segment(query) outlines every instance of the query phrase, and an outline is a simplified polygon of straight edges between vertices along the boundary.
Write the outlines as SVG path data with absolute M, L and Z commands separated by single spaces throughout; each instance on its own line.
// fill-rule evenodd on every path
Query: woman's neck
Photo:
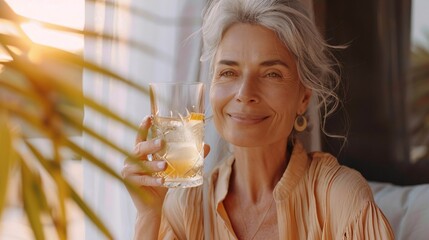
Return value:
M 286 142 L 283 142 L 275 144 L 256 148 L 240 147 L 234 146 L 234 154 L 235 160 L 231 177 L 230 187 L 233 192 L 254 202 L 260 201 L 265 196 L 272 196 L 272 192 L 275 186 L 282 176 L 288 163 L 290 153 L 287 152 Z

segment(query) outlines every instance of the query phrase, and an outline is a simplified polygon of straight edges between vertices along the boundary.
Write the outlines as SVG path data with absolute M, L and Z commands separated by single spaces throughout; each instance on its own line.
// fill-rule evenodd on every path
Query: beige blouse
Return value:
M 285 172 L 273 191 L 273 195 L 276 203 L 278 228 L 280 239 L 378 239 L 386 240 L 394 239 L 392 230 L 387 220 L 375 203 L 370 189 L 365 179 L 356 171 L 338 164 L 337 160 L 330 154 L 318 152 L 318 153 L 307 154 L 301 144 L 297 143 L 294 147 L 290 161 Z M 237 239 L 223 205 L 223 201 L 227 194 L 234 158 L 229 158 L 214 170 L 207 182 L 208 183 L 207 205 L 203 205 L 203 187 L 184 189 L 170 189 L 165 200 L 158 239 L 213 239 L 220 240 Z

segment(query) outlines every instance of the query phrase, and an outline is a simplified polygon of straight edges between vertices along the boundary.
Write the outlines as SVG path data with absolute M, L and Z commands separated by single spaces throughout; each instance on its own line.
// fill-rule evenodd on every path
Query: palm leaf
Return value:
M 95 166 L 96 166 L 115 179 L 121 182 L 129 189 L 137 194 L 139 194 L 142 200 L 148 201 L 152 200 L 147 198 L 141 190 L 133 184 L 130 183 L 126 181 L 117 173 L 112 169 L 105 163 L 101 161 L 96 157 L 82 148 L 78 146 L 78 145 L 67 139 L 65 139 L 65 145 L 86 159 L 90 162 Z
M 74 190 L 69 184 L 68 186 L 70 193 L 71 191 L 71 196 L 74 201 L 80 208 L 85 214 L 104 235 L 109 239 L 113 239 L 113 237 L 108 229 L 105 225 L 100 219 L 91 209 L 79 195 Z
M 45 238 L 43 227 L 41 220 L 41 210 L 38 204 L 39 198 L 38 200 L 37 196 L 34 191 L 34 184 L 33 180 L 36 178 L 32 175 L 34 174 L 29 168 L 26 164 L 24 160 L 20 157 L 21 174 L 21 178 L 23 194 L 23 198 L 24 208 L 28 218 L 30 225 L 37 240 L 44 240 Z
M 70 184 L 66 181 L 63 182 L 69 193 L 72 199 L 80 208 L 85 214 L 103 233 L 107 238 L 112 239 L 113 238 L 110 232 L 103 222 L 99 219 L 97 215 L 93 212 L 76 192 Z M 55 162 L 46 160 L 41 153 L 31 144 L 27 141 L 25 141 L 27 146 L 40 163 L 53 178 L 53 173 L 58 166 Z
M 140 195 L 142 199 L 148 200 L 139 188 L 123 180 L 118 173 L 101 160 L 78 145 L 69 140 L 65 128 L 69 127 L 88 134 L 107 147 L 120 153 L 132 160 L 137 161 L 129 152 L 82 124 L 80 120 L 68 112 L 59 102 L 66 102 L 76 106 L 85 106 L 137 132 L 138 127 L 93 99 L 83 95 L 81 89 L 70 82 L 74 80 L 46 68 L 44 64 L 48 62 L 58 64 L 66 69 L 73 69 L 77 68 L 107 77 L 141 93 L 147 95 L 149 90 L 114 72 L 84 58 L 80 55 L 62 50 L 33 43 L 21 28 L 20 23 L 36 20 L 23 17 L 15 13 L 4 0 L 0 0 L 0 21 L 7 21 L 16 29 L 16 33 L 0 33 L 0 48 L 4 49 L 12 60 L 0 64 L 4 71 L 0 73 L 0 93 L 5 92 L 26 104 L 14 102 L 0 97 L 0 148 L 1 152 L 0 171 L 0 217 L 4 206 L 7 185 L 10 175 L 10 169 L 15 165 L 19 166 L 21 177 L 24 209 L 36 239 L 45 239 L 42 221 L 42 216 L 48 213 L 55 226 L 59 239 L 66 239 L 67 235 L 66 221 L 67 219 L 66 202 L 72 200 L 107 238 L 112 239 L 112 236 L 104 224 L 69 184 L 62 172 L 63 157 L 60 151 L 67 149 L 81 156 L 111 177 L 123 183 L 130 190 Z M 78 30 L 38 21 L 43 25 L 48 28 L 94 38 L 123 43 L 142 50 L 147 54 L 151 54 L 165 61 L 172 61 L 168 55 L 142 44 L 89 30 Z M 40 151 L 26 140 L 28 135 L 24 133 L 12 135 L 10 126 L 19 123 L 27 124 L 31 129 L 40 133 L 49 139 L 53 147 L 53 156 L 48 158 L 42 155 Z M 49 205 L 43 185 L 40 181 L 39 176 L 41 169 L 49 174 L 50 178 L 57 186 L 57 201 L 59 205 L 55 208 Z M 25 142 L 34 158 L 26 159 L 27 155 L 20 154 L 21 149 L 11 143 L 13 139 Z M 19 161 L 13 161 L 16 153 Z M 166 23 L 171 20 L 166 19 Z
M 8 184 L 8 180 L 10 173 L 11 167 L 13 164 L 14 158 L 13 153 L 12 140 L 12 136 L 10 130 L 10 126 L 8 126 L 7 120 L 6 111 L 0 109 L 0 219 L 1 217 L 3 208 L 5 204 Z
M 87 97 L 78 98 L 75 96 L 81 96 L 81 90 L 71 84 L 60 79 L 56 76 L 45 71 L 40 70 L 40 66 L 31 62 L 27 59 L 14 55 L 16 60 L 5 64 L 5 66 L 9 67 L 23 74 L 31 83 L 34 89 L 39 95 L 43 95 L 47 104 L 54 105 L 56 101 L 55 97 L 61 95 L 77 105 L 84 104 L 100 113 L 121 123 L 135 130 L 139 129 L 132 123 L 127 120 L 122 118 L 97 102 Z
M 53 177 L 53 170 L 51 169 L 59 168 L 59 166 L 52 161 L 48 161 L 35 147 L 26 140 L 24 142 L 35 158 L 46 171 L 49 174 Z M 44 193 L 43 186 L 42 184 L 38 185 L 36 186 L 38 186 L 39 198 L 41 202 L 42 208 L 49 212 L 52 222 L 56 223 L 56 218 L 53 214 L 53 212 L 47 201 L 46 197 Z M 60 239 L 62 234 L 60 228 L 55 228 L 55 229 Z

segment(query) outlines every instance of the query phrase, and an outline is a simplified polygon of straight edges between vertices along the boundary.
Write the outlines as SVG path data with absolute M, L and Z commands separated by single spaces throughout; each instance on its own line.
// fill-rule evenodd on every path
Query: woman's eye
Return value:
M 220 82 L 226 82 L 231 81 L 236 79 L 238 75 L 237 76 L 237 72 L 232 69 L 225 69 L 217 72 L 216 77 L 214 79 L 215 81 Z
M 221 72 L 220 75 L 222 77 L 233 77 L 234 76 L 234 72 L 230 71 L 223 71 L 225 72 Z
M 266 75 L 266 76 L 270 78 L 281 78 L 283 77 L 279 74 L 275 72 L 271 72 Z

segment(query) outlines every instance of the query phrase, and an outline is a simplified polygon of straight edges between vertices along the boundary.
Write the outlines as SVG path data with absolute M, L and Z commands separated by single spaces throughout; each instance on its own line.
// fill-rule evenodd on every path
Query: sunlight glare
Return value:
M 77 29 L 82 30 L 84 26 L 84 8 L 85 0 L 34 0 L 30 1 L 26 0 L 5 0 L 17 14 L 37 20 Z M 49 29 L 34 21 L 26 23 L 23 23 L 21 26 L 25 32 L 29 36 L 31 40 L 37 43 L 54 47 L 69 51 L 76 52 L 83 50 L 83 37 L 77 34 L 67 33 Z
M 32 21 L 30 22 L 24 23 L 20 25 L 32 41 L 41 44 L 66 50 L 73 52 L 77 52 L 83 49 L 83 42 L 82 37 L 76 34 L 67 33 L 67 34 L 57 31 L 48 29 L 43 27 L 40 23 Z
M 18 35 L 18 31 L 14 25 L 9 22 L 5 20 L 0 20 L 0 33 L 2 34 L 9 35 Z M 5 50 L 3 46 L 0 46 L 0 63 L 3 62 L 8 62 L 14 59 L 7 53 L 6 48 Z

